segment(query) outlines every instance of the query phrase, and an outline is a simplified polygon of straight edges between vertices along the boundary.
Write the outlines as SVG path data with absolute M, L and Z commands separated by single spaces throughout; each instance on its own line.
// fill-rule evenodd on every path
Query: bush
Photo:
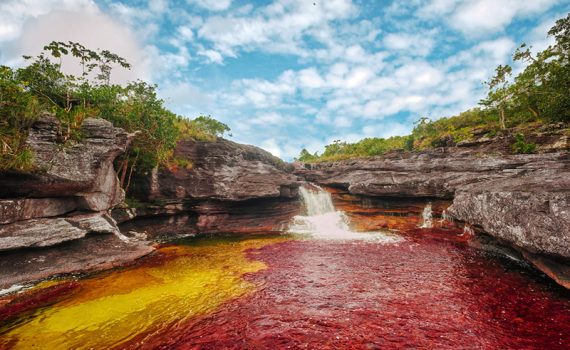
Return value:
M 158 165 L 168 165 L 178 140 L 182 137 L 191 137 L 203 141 L 212 141 L 230 130 L 228 126 L 208 116 L 201 116 L 192 121 L 177 115 L 166 109 L 163 101 L 157 95 L 157 87 L 139 80 L 125 85 L 110 84 L 111 63 L 128 69 L 130 65 L 122 58 L 106 50 L 93 51 L 77 43 L 52 42 L 44 47 L 44 51 L 36 57 L 24 57 L 31 63 L 17 70 L 0 65 L 0 171 L 13 170 L 23 171 L 33 170 L 33 154 L 27 147 L 25 142 L 31 126 L 41 112 L 46 111 L 53 113 L 61 122 L 63 129 L 62 140 L 81 139 L 80 126 L 86 117 L 101 117 L 135 135 L 129 151 L 118 159 L 116 163 L 123 188 L 127 191 L 133 172 L 144 172 Z M 63 74 L 60 63 L 54 63 L 48 55 L 56 59 L 69 54 L 78 59 L 84 71 L 80 76 Z
M 533 143 L 527 143 L 523 134 L 519 133 L 515 135 L 515 141 L 512 146 L 512 149 L 514 153 L 519 154 L 530 154 L 535 152 L 537 144 Z

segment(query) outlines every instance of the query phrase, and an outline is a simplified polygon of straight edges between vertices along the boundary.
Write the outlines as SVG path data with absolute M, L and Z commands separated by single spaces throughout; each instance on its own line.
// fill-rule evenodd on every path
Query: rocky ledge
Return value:
M 525 257 L 560 283 L 569 288 L 568 277 L 551 271 L 570 271 L 563 266 L 570 265 L 570 160 L 567 143 L 550 149 L 553 153 L 513 155 L 502 152 L 483 153 L 476 145 L 472 147 L 452 147 L 417 153 L 403 152 L 393 152 L 380 157 L 314 164 L 297 164 L 295 173 L 313 182 L 328 186 L 340 188 L 351 194 L 364 196 L 445 199 L 453 202 L 446 210 L 446 214 L 489 234 L 503 243 L 518 249 Z
M 145 204 L 140 208 L 119 208 L 113 211 L 113 215 L 116 220 L 124 223 L 121 227 L 124 231 L 137 230 L 146 231 L 151 237 L 225 232 L 256 233 L 279 231 L 300 210 L 297 199 L 300 182 L 297 176 L 292 174 L 293 166 L 257 147 L 240 144 L 223 139 L 212 142 L 199 142 L 191 140 L 181 140 L 175 149 L 174 158 L 185 166 L 155 169 L 144 176 L 140 176 L 135 179 L 132 195 Z
M 34 155 L 34 171 L 27 173 L 0 173 L 0 289 L 58 274 L 94 271 L 128 263 L 153 251 L 154 238 L 170 238 L 189 234 L 229 232 L 260 233 L 280 230 L 299 209 L 297 198 L 298 179 L 292 173 L 293 167 L 259 148 L 220 139 L 214 142 L 182 141 L 176 146 L 172 167 L 157 169 L 133 179 L 132 196 L 141 202 L 135 207 L 129 207 L 124 204 L 125 195 L 120 186 L 113 164 L 115 158 L 129 147 L 129 135 L 103 119 L 86 119 L 82 124 L 78 140 L 64 140 L 60 123 L 54 116 L 45 113 L 32 127 L 27 142 Z
M 34 171 L 29 173 L 1 173 L 0 179 L 0 290 L 11 285 L 49 276 L 58 273 L 84 271 L 105 266 L 104 259 L 113 264 L 120 264 L 150 253 L 155 249 L 147 242 L 130 239 L 121 234 L 109 210 L 123 201 L 124 196 L 113 167 L 113 160 L 128 147 L 129 137 L 123 130 L 113 127 L 111 123 L 101 119 L 86 119 L 81 126 L 79 141 L 63 141 L 61 125 L 54 116 L 47 114 L 40 117 L 31 129 L 27 142 L 34 155 Z M 92 242 L 103 242 L 98 245 Z

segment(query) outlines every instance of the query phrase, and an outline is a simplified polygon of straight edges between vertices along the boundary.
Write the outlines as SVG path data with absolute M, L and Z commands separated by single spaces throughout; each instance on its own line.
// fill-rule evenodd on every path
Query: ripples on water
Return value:
M 307 196 L 314 204 L 312 215 L 296 218 L 289 231 L 306 234 L 302 240 L 289 236 L 226 238 L 198 238 L 161 248 L 154 256 L 142 260 L 138 265 L 98 275 L 74 282 L 49 282 L 40 287 L 34 296 L 15 305 L 25 311 L 25 302 L 31 310 L 9 319 L 0 307 L 0 349 L 69 349 L 156 349 L 269 349 L 292 348 L 328 349 L 399 349 L 403 348 L 450 349 L 570 349 L 570 311 L 569 292 L 532 272 L 468 247 L 461 241 L 470 235 L 439 229 L 417 229 L 402 236 L 380 233 L 369 234 L 349 231 L 346 219 L 318 189 Z

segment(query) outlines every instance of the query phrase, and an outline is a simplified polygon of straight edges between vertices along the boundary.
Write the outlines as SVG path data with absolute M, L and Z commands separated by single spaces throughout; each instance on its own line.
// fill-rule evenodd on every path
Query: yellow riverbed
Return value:
M 112 348 L 139 335 L 157 330 L 184 319 L 213 311 L 221 304 L 254 290 L 255 286 L 241 278 L 245 273 L 258 271 L 266 267 L 262 262 L 249 260 L 244 253 L 248 249 L 257 248 L 285 240 L 284 237 L 259 237 L 240 240 L 225 240 L 201 239 L 191 245 L 178 245 L 161 248 L 158 252 L 168 258 L 156 264 L 147 264 L 108 273 L 80 281 L 80 289 L 68 298 L 50 307 L 36 311 L 33 315 L 22 320 L 20 324 L 0 334 L 0 348 L 27 349 L 69 349 Z

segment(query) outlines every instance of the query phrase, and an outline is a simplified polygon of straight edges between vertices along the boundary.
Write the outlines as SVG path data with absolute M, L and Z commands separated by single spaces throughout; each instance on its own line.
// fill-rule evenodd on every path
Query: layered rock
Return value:
M 240 144 L 223 139 L 219 139 L 214 142 L 201 142 L 190 140 L 179 141 L 174 153 L 174 159 L 183 159 L 187 165 L 153 171 L 149 176 L 135 179 L 136 188 L 133 193 L 144 199 L 153 200 L 209 199 L 228 201 L 239 201 L 260 198 L 296 198 L 298 185 L 297 177 L 291 174 L 293 167 L 267 152 L 255 146 Z
M 325 185 L 344 189 L 351 194 L 378 197 L 385 197 L 447 199 L 453 203 L 446 211 L 448 215 L 474 226 L 522 252 L 526 257 L 537 254 L 544 259 L 562 260 L 565 265 L 570 261 L 570 158 L 567 151 L 524 155 L 513 155 L 501 153 L 481 153 L 481 148 L 456 147 L 418 153 L 393 152 L 381 157 L 316 164 L 298 164 L 295 172 L 310 181 Z M 540 268 L 547 264 L 534 264 Z M 565 278 L 558 276 L 558 280 Z
M 30 278 L 34 276 L 45 277 L 51 273 L 82 271 L 99 264 L 95 255 L 103 255 L 111 261 L 120 262 L 147 254 L 154 249 L 146 243 L 136 242 L 129 243 L 120 233 L 115 221 L 108 213 L 111 208 L 124 200 L 124 195 L 113 167 L 113 161 L 121 153 L 125 151 L 129 141 L 127 133 L 102 119 L 86 119 L 81 125 L 79 141 L 64 140 L 60 123 L 54 116 L 45 113 L 31 128 L 27 142 L 34 155 L 34 171 L 27 173 L 8 172 L 0 174 L 0 262 L 4 265 L 0 277 L 0 287 L 18 280 L 18 266 L 28 266 L 30 272 L 23 273 Z M 106 245 L 98 248 L 90 246 L 90 250 L 74 253 L 60 246 L 63 242 L 78 242 L 73 244 L 81 247 L 83 240 L 95 241 L 87 237 L 92 234 L 99 235 Z M 52 259 L 44 264 L 40 272 L 32 273 L 37 267 L 32 262 L 23 260 L 27 256 L 40 256 L 48 250 Z M 123 252 L 110 248 L 114 246 L 123 246 Z M 64 265 L 56 265 L 57 260 L 65 261 Z M 57 259 L 53 258 L 57 251 L 62 256 Z
M 219 139 L 214 142 L 199 142 L 191 140 L 180 141 L 175 149 L 174 158 L 182 161 L 185 166 L 156 169 L 144 177 L 139 177 L 134 180 L 133 194 L 144 201 L 158 203 L 141 208 L 118 209 L 113 212 L 113 216 L 119 221 L 132 221 L 123 225 L 125 230 L 137 229 L 146 231 L 153 236 L 166 236 L 178 234 L 215 233 L 225 232 L 242 233 L 256 233 L 278 231 L 300 210 L 297 199 L 300 182 L 296 175 L 292 174 L 293 167 L 267 152 L 257 147 L 235 143 L 224 139 Z

